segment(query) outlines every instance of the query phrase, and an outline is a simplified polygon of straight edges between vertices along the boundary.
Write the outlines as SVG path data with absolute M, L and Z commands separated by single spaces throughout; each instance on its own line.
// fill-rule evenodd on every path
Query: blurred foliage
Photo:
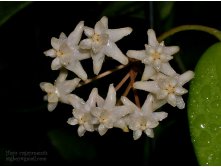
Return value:
M 0 27 L 3 24 L 15 14 L 20 10 L 22 9 L 31 3 L 32 2 L 25 1 L 15 2 L 9 1 L 7 2 L 0 2 Z
M 144 19 L 145 15 L 145 2 L 141 2 L 139 3 L 132 1 L 123 1 L 119 2 L 115 1 L 117 2 L 112 2 L 107 5 L 103 10 L 100 16 L 100 17 L 104 16 L 113 17 L 117 15 L 117 16 L 121 16 L 126 15 L 132 17 L 143 19 Z
M 161 122 L 160 126 L 155 129 L 155 139 L 150 139 L 143 135 L 139 141 L 133 141 L 132 137 L 132 133 L 123 133 L 117 130 L 111 130 L 101 138 L 99 135 L 87 135 L 81 138 L 77 136 L 77 127 L 72 128 L 65 123 L 71 115 L 71 107 L 65 105 L 59 104 L 58 108 L 52 113 L 47 112 L 46 105 L 42 99 L 44 93 L 39 89 L 39 83 L 43 81 L 48 81 L 52 82 L 57 75 L 55 71 L 50 70 L 51 59 L 43 57 L 43 51 L 50 48 L 50 38 L 57 35 L 63 31 L 67 34 L 71 32 L 77 23 L 81 20 L 85 20 L 85 24 L 92 26 L 104 15 L 110 17 L 111 28 L 117 28 L 123 26 L 130 26 L 135 30 L 129 36 L 118 43 L 124 53 L 129 49 L 144 49 L 144 43 L 147 43 L 147 39 L 146 30 L 151 27 L 155 29 L 157 36 L 175 26 L 186 24 L 201 24 L 221 29 L 219 9 L 221 5 L 219 2 L 168 2 L 164 1 L 152 2 L 123 1 L 119 2 L 100 2 L 0 2 L 0 14 L 1 56 L 0 68 L 1 76 L 5 81 L 0 83 L 2 100 L 1 101 L 2 107 L 0 115 L 1 135 L 0 143 L 4 146 L 4 150 L 10 149 L 25 150 L 29 150 L 46 149 L 49 155 L 47 162 L 50 165 L 65 164 L 74 165 L 83 162 L 92 162 L 96 165 L 107 165 L 111 164 L 116 165 L 122 164 L 135 165 L 198 165 L 189 134 L 187 115 L 186 110 L 180 112 L 169 106 L 164 106 L 161 110 L 169 112 L 169 117 L 165 120 Z M 182 32 L 171 37 L 165 40 L 165 45 L 180 45 L 180 51 L 171 62 L 172 66 L 180 73 L 187 69 L 194 70 L 199 58 L 206 49 L 215 42 L 214 38 L 201 32 Z M 121 76 L 125 76 L 125 71 L 122 70 L 109 76 L 109 78 L 100 80 L 76 90 L 76 94 L 81 94 L 84 99 L 86 99 L 92 87 L 99 86 L 99 94 L 106 96 L 107 84 L 111 81 L 115 83 L 119 82 Z M 107 60 L 104 69 L 104 71 L 114 67 L 117 63 Z M 82 65 L 87 67 L 87 71 L 91 72 L 92 65 L 86 61 Z M 13 42 L 7 39 L 9 35 L 13 37 Z M 141 93 L 141 98 L 147 96 Z M 183 97 L 187 102 L 187 96 Z
M 51 141 L 54 146 L 65 160 L 69 162 L 77 161 L 79 162 L 85 160 L 89 161 L 94 159 L 96 157 L 95 150 L 96 150 L 94 145 L 92 145 L 92 142 L 83 138 L 77 137 L 79 136 L 74 135 L 74 133 L 69 133 L 64 129 L 58 129 L 50 131 L 49 132 L 48 134 Z

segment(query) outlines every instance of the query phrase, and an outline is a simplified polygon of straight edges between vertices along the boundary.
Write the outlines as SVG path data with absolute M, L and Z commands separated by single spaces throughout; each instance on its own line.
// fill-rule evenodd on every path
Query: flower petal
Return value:
M 87 38 L 87 39 L 82 40 L 79 45 L 81 49 L 91 49 L 92 47 L 92 39 L 91 38 Z
M 156 81 L 138 81 L 134 83 L 133 87 L 136 89 L 138 89 L 150 92 L 156 94 L 160 89 Z
M 180 85 L 183 85 L 191 80 L 194 76 L 194 72 L 192 71 L 188 71 L 184 73 L 179 76 L 178 79 Z
M 81 38 L 84 28 L 84 21 L 80 21 L 74 30 L 75 31 L 72 31 L 68 37 L 68 41 L 67 41 L 69 46 L 77 45 L 79 42 Z
M 88 131 L 93 132 L 94 130 L 94 129 L 93 125 L 88 123 L 87 121 L 84 125 L 85 129 Z
M 90 108 L 97 106 L 96 105 L 97 98 L 98 94 L 98 89 L 97 88 L 93 88 L 86 103 L 87 103 L 89 109 Z
M 94 107 L 96 108 L 92 108 L 91 113 L 91 114 L 97 118 L 99 118 L 100 117 L 102 112 L 103 112 L 103 109 L 98 107 Z
M 136 140 L 140 138 L 142 134 L 142 131 L 140 130 L 137 130 L 133 131 L 133 139 Z
M 153 112 L 152 115 L 153 113 L 153 118 L 157 121 L 161 121 L 167 117 L 168 115 L 168 113 L 164 112 Z
M 116 103 L 116 92 L 114 87 L 113 84 L 110 84 L 108 91 L 107 96 L 105 100 L 103 108 L 106 109 L 110 109 L 114 107 Z
M 57 70 L 61 68 L 62 66 L 58 57 L 57 57 L 52 61 L 51 68 L 53 70 Z
M 177 96 L 176 100 L 176 104 L 179 109 L 184 109 L 185 107 L 185 103 L 182 97 L 181 96 Z
M 107 128 L 102 124 L 100 124 L 98 128 L 98 131 L 101 136 L 102 136 L 107 132 L 108 128 Z
M 145 65 L 145 67 L 144 71 L 142 75 L 142 79 L 141 80 L 143 81 L 148 80 L 156 74 L 156 70 L 151 66 L 147 65 Z
M 162 63 L 161 66 L 160 71 L 165 74 L 169 76 L 172 76 L 176 74 L 175 70 L 171 67 L 171 66 L 168 62 L 166 63 Z
M 66 67 L 67 69 L 73 72 L 80 78 L 85 81 L 87 78 L 87 74 L 84 70 L 80 62 L 78 61 L 73 61 L 67 66 Z
M 174 107 L 176 106 L 176 96 L 173 94 L 169 94 L 167 99 L 168 103 Z
M 48 103 L 48 107 L 47 105 L 48 111 L 52 112 L 50 111 L 53 111 L 55 109 L 58 103 Z
M 61 42 L 62 41 L 54 37 L 51 38 L 51 43 L 52 47 L 56 50 L 59 50 L 60 48 Z
M 149 29 L 147 32 L 148 38 L 148 45 L 155 47 L 159 45 L 159 42 L 157 40 L 156 35 L 153 29 Z
M 109 37 L 112 42 L 116 42 L 124 37 L 128 35 L 132 32 L 132 28 L 128 27 L 124 27 L 126 28 L 112 29 L 108 29 L 108 31 Z
M 128 50 L 126 54 L 128 57 L 133 58 L 139 60 L 143 61 L 142 60 L 148 55 L 146 55 L 146 51 L 144 50 Z
M 56 93 L 52 93 L 48 94 L 48 102 L 51 103 L 57 103 L 58 101 L 58 97 Z
M 167 103 L 167 100 L 165 99 L 161 99 L 163 100 L 155 100 L 153 103 L 153 111 L 154 111 L 161 107 Z
M 152 94 L 148 94 L 148 95 L 141 109 L 142 112 L 145 113 L 152 113 L 153 112 L 152 107 L 152 105 L 154 98 Z
M 94 54 L 92 57 L 93 61 L 93 68 L 94 74 L 98 75 L 102 67 L 105 57 L 103 52 L 99 52 L 98 54 Z
M 178 52 L 179 51 L 179 47 L 177 46 L 166 46 L 168 47 L 163 47 L 163 53 L 167 55 L 172 55 Z
M 147 136 L 153 138 L 154 136 L 153 130 L 148 128 L 149 129 L 147 129 L 144 131 Z
M 52 83 L 45 82 L 41 82 L 40 84 L 40 88 L 44 91 L 48 93 L 50 93 L 55 92 L 55 88 L 54 85 L 50 84 Z
M 188 92 L 185 88 L 180 87 L 176 87 L 175 90 L 175 94 L 178 95 L 182 95 Z
M 94 34 L 94 29 L 86 26 L 84 26 L 84 32 L 87 37 L 92 37 Z
M 85 134 L 86 130 L 84 126 L 82 125 L 80 125 L 78 129 L 78 135 L 81 137 Z
M 82 105 L 86 104 L 85 103 L 83 99 L 78 97 L 79 96 L 73 95 L 75 94 L 71 94 L 69 95 L 68 96 L 68 100 L 69 102 L 74 108 L 79 109 L 83 106 Z
M 68 119 L 67 123 L 71 125 L 77 125 L 78 124 L 78 120 L 73 117 L 72 117 Z
M 75 78 L 75 79 L 64 81 L 64 85 L 63 83 L 62 88 L 66 94 L 70 93 L 76 88 L 80 81 L 80 79 L 79 78 Z
M 139 110 L 139 108 L 132 102 L 127 98 L 127 97 L 123 96 L 121 98 L 122 103 L 126 106 L 127 106 L 133 110 Z
M 114 127 L 121 128 L 124 132 L 128 132 L 129 131 L 125 121 L 123 120 L 125 119 L 120 119 L 114 123 Z
M 116 44 L 110 41 L 109 41 L 106 47 L 105 46 L 105 50 L 104 50 L 106 55 L 109 57 L 111 57 L 119 62 L 124 65 L 128 64 L 128 62 L 129 62 L 127 57 L 123 54 Z
M 53 58 L 56 57 L 56 51 L 54 49 L 50 49 L 44 52 L 45 55 Z
M 100 19 L 95 25 L 94 31 L 96 32 L 94 33 L 101 34 L 105 34 L 107 29 L 107 28 Z
M 65 81 L 66 77 L 67 79 L 68 71 L 66 69 L 62 68 L 60 71 L 59 76 L 57 78 L 55 82 L 57 83 L 61 83 L 61 82 Z
M 67 38 L 68 37 L 64 34 L 66 33 L 61 32 L 59 38 L 61 40 L 66 40 Z
M 102 22 L 106 30 L 107 28 L 108 30 L 108 18 L 105 16 L 103 16 L 100 21 Z
M 165 99 L 167 97 L 168 93 L 168 91 L 164 90 L 159 91 L 156 95 L 157 99 Z

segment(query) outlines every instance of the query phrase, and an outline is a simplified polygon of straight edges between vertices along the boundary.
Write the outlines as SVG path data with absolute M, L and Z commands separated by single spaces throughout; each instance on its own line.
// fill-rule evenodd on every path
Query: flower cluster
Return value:
M 89 27 L 85 26 L 83 21 L 80 21 L 72 33 L 68 37 L 62 32 L 57 40 L 54 36 L 51 40 L 52 48 L 44 52 L 45 55 L 54 58 L 51 64 L 51 70 L 60 70 L 60 74 L 53 84 L 45 82 L 40 83 L 41 89 L 47 93 L 44 98 L 48 103 L 48 110 L 53 111 L 56 107 L 59 101 L 73 106 L 73 117 L 69 118 L 67 123 L 71 125 L 79 125 L 78 130 L 78 135 L 83 136 L 86 131 L 92 132 L 97 130 L 100 135 L 104 135 L 108 130 L 114 127 L 122 129 L 125 133 L 132 129 L 134 140 L 140 139 L 143 131 L 148 137 L 154 137 L 153 128 L 157 127 L 160 121 L 166 118 L 168 114 L 165 112 L 157 112 L 156 110 L 167 103 L 182 110 L 186 106 L 181 96 L 188 91 L 182 86 L 192 79 L 194 75 L 193 71 L 188 71 L 183 74 L 179 74 L 170 66 L 169 61 L 174 58 L 171 56 L 179 51 L 179 47 L 175 46 L 166 47 L 163 42 L 159 43 L 156 38 L 155 32 L 151 29 L 147 30 L 148 40 L 148 44 L 145 45 L 145 50 L 129 50 L 125 56 L 115 43 L 132 32 L 130 27 L 115 29 L 108 29 L 108 17 L 102 17 L 95 25 L 94 29 Z M 134 83 L 132 87 L 149 92 L 145 101 L 141 108 L 136 105 L 125 96 L 120 97 L 121 103 L 117 103 L 116 89 L 112 83 L 110 85 L 105 99 L 99 95 L 97 88 L 93 88 L 87 101 L 85 101 L 77 95 L 71 93 L 79 84 L 80 80 L 86 81 L 88 78 L 87 74 L 82 66 L 80 61 L 91 58 L 93 62 L 93 71 L 95 75 L 99 74 L 102 68 L 103 63 L 105 59 L 105 55 L 112 58 L 122 64 L 127 65 L 130 58 L 136 59 L 145 65 L 141 80 Z M 66 80 L 69 71 L 73 72 L 78 77 L 71 80 Z M 83 32 L 88 38 L 81 40 Z

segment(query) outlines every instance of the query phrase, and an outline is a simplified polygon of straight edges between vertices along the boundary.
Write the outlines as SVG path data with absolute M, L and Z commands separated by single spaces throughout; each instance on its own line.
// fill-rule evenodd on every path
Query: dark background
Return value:
M 191 142 L 188 126 L 187 111 L 175 109 L 168 105 L 161 109 L 169 113 L 168 118 L 161 122 L 160 126 L 155 129 L 155 138 L 151 139 L 143 135 L 137 142 L 132 139 L 132 132 L 124 133 L 118 129 L 109 130 L 102 138 L 97 132 L 87 133 L 81 139 L 77 134 L 77 127 L 68 125 L 66 121 L 72 115 L 70 106 L 60 104 L 52 113 L 48 112 L 46 107 L 47 103 L 43 101 L 44 92 L 40 90 L 39 83 L 43 81 L 53 82 L 59 72 L 50 70 L 51 58 L 43 56 L 43 51 L 51 48 L 50 41 L 51 37 L 58 37 L 61 31 L 68 34 L 73 30 L 79 21 L 84 20 L 86 25 L 92 27 L 104 15 L 109 17 L 109 28 L 119 28 L 129 26 L 133 28 L 134 32 L 117 43 L 124 53 L 130 49 L 144 50 L 144 45 L 147 41 L 146 30 L 151 27 L 155 29 L 157 36 L 173 27 L 186 24 L 199 24 L 221 29 L 221 17 L 220 12 L 221 2 L 34 2 L 20 11 L 0 27 L 0 102 L 0 165 L 198 165 Z M 199 58 L 208 47 L 217 41 L 214 37 L 202 32 L 188 31 L 177 34 L 166 40 L 166 45 L 179 45 L 181 50 L 171 62 L 175 69 L 180 73 L 187 70 L 193 70 Z M 74 92 L 86 100 L 91 90 L 95 86 L 99 88 L 99 93 L 105 98 L 109 82 L 117 84 L 127 72 L 127 68 L 102 79 L 78 89 Z M 47 152 L 46 161 L 27 162 L 7 160 L 6 151 L 17 152 Z M 91 78 L 95 75 L 91 74 L 92 66 L 90 61 L 86 60 L 81 63 Z M 109 59 L 105 63 L 102 71 L 110 69 L 119 64 Z M 167 14 L 162 15 L 162 10 L 172 3 L 172 7 Z M 140 92 L 142 98 L 147 95 Z M 185 95 L 185 102 L 189 95 Z

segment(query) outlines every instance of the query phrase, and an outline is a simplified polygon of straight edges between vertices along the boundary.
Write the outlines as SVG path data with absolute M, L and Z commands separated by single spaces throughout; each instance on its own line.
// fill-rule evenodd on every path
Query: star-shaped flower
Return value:
M 183 100 L 182 95 L 188 92 L 187 90 L 182 87 L 183 85 L 189 81 L 194 77 L 194 73 L 192 71 L 188 71 L 182 74 L 183 75 L 176 74 L 176 76 L 170 77 L 171 76 L 166 76 L 158 78 L 156 81 L 139 81 L 134 83 L 134 88 L 147 91 L 152 93 L 156 95 L 156 98 L 160 100 L 164 100 L 165 104 L 167 102 L 174 107 L 176 107 L 176 106 L 180 109 L 181 109 L 185 108 L 185 104 Z
M 87 49 L 91 50 L 91 56 L 93 60 L 93 69 L 95 74 L 97 75 L 100 71 L 102 67 L 102 65 L 104 61 L 105 55 L 109 57 L 111 57 L 116 60 L 122 64 L 126 65 L 128 63 L 128 59 L 127 58 L 121 51 L 115 43 L 116 42 L 121 39 L 125 36 L 129 35 L 132 31 L 133 30 L 129 27 L 116 29 L 108 29 L 108 20 L 106 16 L 102 17 L 100 21 L 98 21 L 93 29 L 85 26 L 84 30 L 85 34 L 88 38 L 81 41 L 79 46 L 83 49 Z
M 71 80 L 65 80 L 67 76 L 67 71 L 62 69 L 58 77 L 55 81 L 54 85 L 50 83 L 46 82 L 41 82 L 40 85 L 41 89 L 47 93 L 44 98 L 47 102 L 48 100 L 48 109 L 49 111 L 53 111 L 56 108 L 57 104 L 59 101 L 63 103 L 70 104 L 68 98 L 68 97 L 70 94 L 76 87 L 80 81 L 79 77 Z
M 79 105 L 75 105 L 75 107 L 73 110 L 73 117 L 69 118 L 67 122 L 67 123 L 71 125 L 75 125 L 79 124 L 78 133 L 79 136 L 83 136 L 86 131 L 94 132 L 94 124 L 98 123 L 97 122 L 97 121 L 91 114 L 91 109 L 95 107 L 96 107 L 97 100 L 99 95 L 98 96 L 97 88 L 94 88 L 89 96 L 89 97 L 86 103 L 81 100 L 79 101 Z
M 172 76 L 176 74 L 176 73 L 170 65 L 169 62 L 169 61 L 174 58 L 171 56 L 179 51 L 179 47 L 177 46 L 172 46 L 166 47 L 164 44 L 164 42 L 159 43 L 156 38 L 156 34 L 155 34 L 154 30 L 150 29 L 147 31 L 148 39 L 148 44 L 149 45 L 145 44 L 145 50 L 139 50 L 141 51 L 134 50 L 130 50 L 126 53 L 128 57 L 137 59 L 141 61 L 145 64 L 145 68 L 142 76 L 142 80 L 148 80 L 158 72 L 161 72 L 167 75 Z
M 168 114 L 164 112 L 153 112 L 153 105 L 154 97 L 150 94 L 149 94 L 143 105 L 141 109 L 139 108 L 132 102 L 126 97 L 121 97 L 123 104 L 129 107 L 135 111 L 127 117 L 127 121 L 130 129 L 133 130 L 133 136 L 134 140 L 136 140 L 140 138 L 143 132 L 148 136 L 152 138 L 154 137 L 153 128 L 154 128 L 159 125 L 159 121 L 161 121 L 166 118 Z
M 87 52 L 80 50 L 78 44 L 82 35 L 84 26 L 84 22 L 82 20 L 76 27 L 72 33 L 67 37 L 64 33 L 61 33 L 59 39 L 58 39 L 54 37 L 51 38 L 51 44 L 53 48 L 48 50 L 44 52 L 45 55 L 54 58 L 51 65 L 51 69 L 53 70 L 57 70 L 63 67 L 73 72 L 80 78 L 83 80 L 87 80 L 87 75 L 82 66 L 80 62 L 80 60 L 86 59 L 90 57 L 89 52 Z
M 103 103 L 98 104 L 98 107 L 95 107 L 91 112 L 94 117 L 96 117 L 99 125 L 98 127 L 98 131 L 100 135 L 104 135 L 106 133 L 108 129 L 115 127 L 121 128 L 122 130 L 127 131 L 127 126 L 123 118 L 124 117 L 131 112 L 131 109 L 125 106 L 116 106 L 116 92 L 114 87 L 113 84 L 110 84 L 106 99 L 103 102 Z

